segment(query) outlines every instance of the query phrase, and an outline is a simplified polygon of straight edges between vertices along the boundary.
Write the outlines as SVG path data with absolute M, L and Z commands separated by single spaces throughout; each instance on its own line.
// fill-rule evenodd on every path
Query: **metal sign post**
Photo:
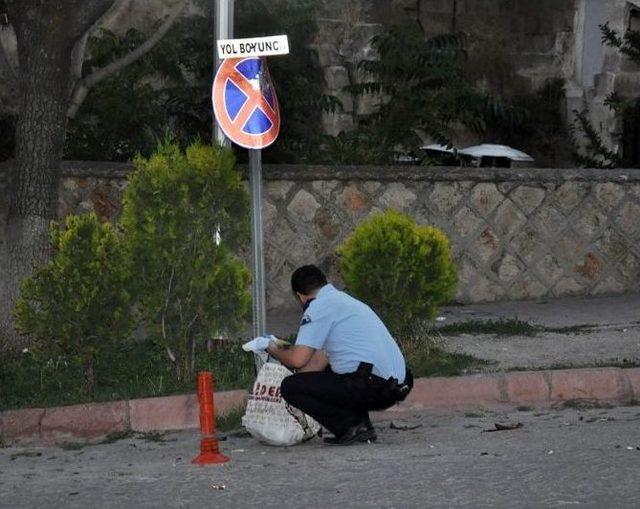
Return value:
M 266 301 L 262 210 L 263 206 L 261 149 L 274 143 L 280 131 L 280 111 L 276 93 L 267 68 L 265 56 L 288 54 L 289 50 L 287 35 L 279 35 L 259 38 L 217 40 L 217 54 L 221 61 L 217 69 L 212 88 L 212 101 L 217 128 L 234 143 L 249 150 L 249 173 L 252 209 L 251 223 L 252 231 L 252 253 L 251 260 L 253 279 L 253 337 L 261 336 L 266 333 Z M 261 363 L 256 355 L 256 368 L 260 367 Z
M 252 236 L 252 262 L 253 284 L 253 331 L 254 337 L 260 336 L 266 333 L 266 309 L 265 304 L 266 298 L 264 260 L 264 247 L 262 213 L 263 198 L 262 193 L 262 176 L 261 149 L 249 149 L 249 173 L 251 192 L 252 214 L 251 218 Z
M 215 38 L 213 51 L 214 65 L 214 72 L 217 70 L 222 59 L 219 56 L 217 46 L 219 40 L 229 39 L 233 37 L 234 17 L 234 4 L 235 0 L 214 0 L 215 4 L 214 14 L 215 16 Z M 221 145 L 229 146 L 229 142 L 217 121 L 214 125 L 214 140 Z

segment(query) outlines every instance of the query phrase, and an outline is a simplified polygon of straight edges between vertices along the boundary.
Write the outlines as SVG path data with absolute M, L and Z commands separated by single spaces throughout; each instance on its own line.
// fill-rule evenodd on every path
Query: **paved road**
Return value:
M 640 407 L 624 407 L 615 409 L 515 411 L 510 414 L 424 414 L 405 416 L 405 423 L 422 425 L 411 431 L 390 430 L 389 422 L 378 422 L 380 442 L 338 449 L 323 445 L 318 439 L 294 448 L 274 448 L 260 445 L 250 438 L 230 438 L 221 445 L 233 458 L 224 466 L 201 468 L 188 464 L 196 449 L 197 436 L 189 431 L 165 436 L 171 441 L 160 443 L 136 438 L 77 450 L 0 448 L 0 507 L 5 508 L 203 508 L 301 508 L 512 507 L 637 507 L 640 503 Z M 520 430 L 486 433 L 498 421 L 525 424 Z

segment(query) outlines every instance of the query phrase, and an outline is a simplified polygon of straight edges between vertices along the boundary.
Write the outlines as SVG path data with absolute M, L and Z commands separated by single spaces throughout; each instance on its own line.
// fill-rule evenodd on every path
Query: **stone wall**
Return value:
M 363 218 L 390 207 L 408 213 L 420 223 L 437 225 L 449 235 L 459 270 L 460 282 L 456 300 L 466 303 L 512 299 L 534 299 L 567 295 L 585 295 L 640 291 L 640 171 L 473 169 L 443 168 L 322 168 L 278 167 L 267 172 L 266 232 L 270 306 L 281 306 L 290 301 L 288 279 L 292 269 L 303 263 L 316 262 L 337 278 L 335 249 Z
M 538 299 L 568 295 L 589 295 L 640 291 L 640 170 L 591 170 L 371 167 L 265 166 L 265 227 L 268 304 L 271 309 L 294 306 L 289 290 L 289 276 L 294 268 L 305 263 L 317 263 L 339 282 L 335 250 L 361 220 L 377 212 L 392 208 L 408 213 L 420 223 L 437 225 L 450 236 L 460 278 L 457 300 L 464 303 L 514 299 Z M 130 166 L 110 163 L 65 163 L 58 214 L 95 210 L 102 217 L 113 219 L 118 215 L 121 195 Z
M 356 64 L 364 58 L 372 58 L 371 37 L 393 25 L 418 20 L 428 37 L 447 33 L 464 32 L 470 35 L 469 70 L 479 84 L 498 96 L 532 92 L 540 88 L 548 78 L 569 77 L 573 70 L 574 60 L 576 23 L 580 23 L 578 16 L 581 0 L 459 0 L 380 0 L 372 1 L 356 0 L 350 2 L 323 0 L 323 17 L 319 19 L 315 48 L 318 52 L 319 61 L 324 70 L 328 93 L 335 95 L 342 100 L 345 110 L 325 115 L 325 129 L 331 134 L 350 129 L 356 116 L 370 111 L 371 102 L 376 98 L 365 97 L 365 103 L 346 92 L 343 87 L 363 80 Z M 473 143 L 481 140 L 467 132 L 460 132 L 458 143 Z

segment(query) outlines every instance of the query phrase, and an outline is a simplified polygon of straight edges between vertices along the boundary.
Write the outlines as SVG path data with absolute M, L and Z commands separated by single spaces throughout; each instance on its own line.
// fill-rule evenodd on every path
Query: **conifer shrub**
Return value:
M 250 310 L 251 300 L 249 291 L 250 273 L 244 262 L 235 254 L 248 238 L 248 196 L 235 165 L 235 159 L 230 149 L 197 143 L 182 151 L 177 144 L 168 142 L 160 145 L 151 158 L 136 157 L 135 168 L 124 195 L 121 223 L 136 271 L 136 286 L 137 302 L 147 331 L 167 353 L 174 366 L 178 380 L 193 377 L 195 368 L 197 346 L 220 333 L 233 334 L 243 324 Z
M 54 254 L 50 261 L 36 268 L 31 276 L 24 280 L 16 308 L 16 322 L 18 330 L 33 337 L 37 351 L 42 355 L 53 357 L 59 355 L 68 357 L 81 366 L 86 393 L 92 393 L 95 384 L 94 365 L 97 356 L 120 343 L 129 340 L 133 326 L 131 281 L 133 272 L 130 258 L 120 232 L 108 222 L 100 222 L 94 213 L 79 215 L 68 215 L 62 223 L 52 222 L 50 234 Z
M 392 210 L 388 210 L 363 221 L 339 249 L 341 275 L 346 284 L 348 292 L 371 306 L 395 334 L 399 333 L 413 323 L 430 319 L 435 316 L 438 307 L 453 298 L 457 282 L 457 273 L 452 259 L 449 241 L 445 233 L 436 227 L 419 225 L 410 217 Z

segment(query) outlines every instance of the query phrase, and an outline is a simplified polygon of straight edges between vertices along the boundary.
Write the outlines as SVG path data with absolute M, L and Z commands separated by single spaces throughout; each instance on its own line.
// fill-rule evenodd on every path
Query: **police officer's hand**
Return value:
M 270 342 L 276 340 L 275 336 L 271 335 L 267 335 L 263 336 L 260 336 L 242 345 L 243 350 L 248 351 L 258 352 L 266 350 L 269 346 Z

